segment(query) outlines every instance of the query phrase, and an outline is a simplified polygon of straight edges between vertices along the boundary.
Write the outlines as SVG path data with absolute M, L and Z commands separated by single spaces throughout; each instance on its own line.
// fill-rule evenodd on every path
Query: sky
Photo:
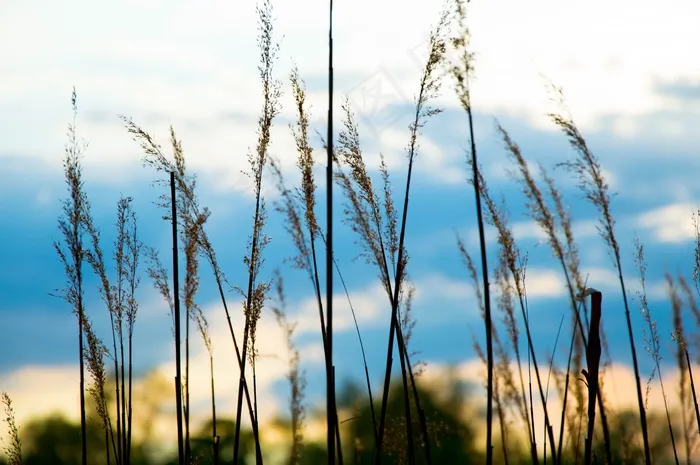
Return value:
M 128 115 L 165 146 L 171 124 L 182 141 L 189 168 L 198 175 L 200 201 L 213 211 L 207 229 L 231 283 L 245 282 L 243 259 L 254 206 L 250 181 L 240 172 L 247 168 L 247 152 L 256 145 L 256 126 L 261 103 L 254 1 L 124 1 L 112 4 L 73 0 L 63 3 L 10 0 L 0 4 L 0 210 L 0 388 L 13 395 L 19 421 L 56 410 L 78 417 L 76 323 L 67 304 L 49 294 L 65 285 L 65 276 L 52 245 L 59 237 L 57 226 L 61 199 L 66 196 L 62 165 L 73 85 L 78 94 L 77 134 L 90 143 L 83 160 L 85 185 L 106 244 L 114 240 L 115 205 L 121 194 L 133 197 L 143 242 L 167 254 L 170 231 L 155 203 L 163 191 L 151 184 L 161 175 L 141 166 L 142 154 L 117 115 Z M 665 271 L 691 278 L 694 234 L 691 214 L 699 207 L 697 182 L 700 111 L 700 67 L 693 48 L 700 38 L 696 23 L 700 7 L 691 1 L 593 1 L 575 4 L 550 0 L 475 2 L 467 5 L 475 70 L 472 94 L 479 159 L 494 194 L 505 199 L 520 247 L 528 253 L 528 289 L 538 355 L 550 355 L 566 305 L 564 280 L 537 226 L 529 219 L 493 122 L 495 118 L 508 130 L 529 161 L 550 167 L 575 155 L 545 114 L 553 109 L 546 90 L 547 79 L 562 87 L 575 121 L 604 168 L 611 189 L 624 270 L 633 295 L 638 286 L 632 257 L 635 234 L 645 244 L 648 262 L 648 296 L 660 329 L 665 363 L 673 364 L 669 306 L 663 279 Z M 414 350 L 428 366 L 427 376 L 456 365 L 469 380 L 481 384 L 470 334 L 484 333 L 468 277 L 456 250 L 457 233 L 476 257 L 478 250 L 473 193 L 466 180 L 467 119 L 447 78 L 436 104 L 445 110 L 422 129 L 406 232 L 410 279 L 416 285 Z M 408 129 L 431 26 L 439 18 L 440 2 L 357 1 L 335 1 L 334 36 L 336 115 L 340 114 L 340 96 L 347 96 L 360 124 L 360 135 L 369 168 L 377 175 L 380 151 L 385 156 L 397 192 L 405 180 Z M 290 183 L 296 181 L 294 148 L 288 125 L 295 120 L 288 74 L 294 63 L 307 85 L 314 130 L 325 133 L 327 12 L 325 1 L 302 0 L 274 3 L 275 35 L 282 45 L 274 74 L 284 82 L 283 106 L 272 133 L 271 155 L 279 159 Z M 614 363 L 612 391 L 628 390 L 630 358 L 621 296 L 610 257 L 596 229 L 597 217 L 567 173 L 552 170 L 574 218 L 583 274 L 604 294 L 604 322 Z M 284 261 L 294 253 L 282 221 L 271 207 L 264 277 L 280 269 L 286 281 L 289 318 L 298 322 L 295 340 L 309 381 L 307 403 L 323 407 L 323 356 L 311 285 L 303 274 Z M 372 268 L 357 257 L 359 250 L 347 224 L 336 218 L 336 255 L 357 313 L 374 385 L 379 389 L 389 322 L 387 300 Z M 171 377 L 173 354 L 167 306 L 145 277 L 139 292 L 141 307 L 135 333 L 136 369 L 141 375 L 153 370 Z M 267 309 L 259 327 L 261 416 L 284 415 L 288 390 L 284 380 L 287 352 L 282 332 Z M 212 328 L 218 390 L 233 393 L 237 372 L 232 370 L 231 341 L 218 297 L 205 266 L 199 300 Z M 339 384 L 363 376 L 358 340 L 342 287 L 336 287 L 336 360 Z M 653 366 L 644 349 L 643 321 L 634 298 L 630 308 L 644 376 Z M 94 288 L 87 293 L 88 312 L 102 335 L 109 329 L 106 312 Z M 208 359 L 203 344 L 194 344 L 194 379 L 207 379 Z M 208 384 L 193 386 L 195 402 L 206 403 Z M 319 180 L 324 170 L 320 138 L 314 137 Z M 263 190 L 272 208 L 278 197 L 268 176 Z M 221 396 L 221 412 L 234 412 L 234 396 Z M 241 332 L 243 316 L 234 310 L 234 326 Z M 488 230 L 490 252 L 495 252 L 495 234 Z M 241 309 L 236 294 L 230 293 L 230 306 Z

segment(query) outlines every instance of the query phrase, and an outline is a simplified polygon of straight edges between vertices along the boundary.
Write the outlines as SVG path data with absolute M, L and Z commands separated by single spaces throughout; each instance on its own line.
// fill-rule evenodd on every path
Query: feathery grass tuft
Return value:
M 4 407 L 4 420 L 7 425 L 10 442 L 3 446 L 3 450 L 7 455 L 9 460 L 8 465 L 22 465 L 22 452 L 21 441 L 19 435 L 19 428 L 16 423 L 14 410 L 12 406 L 12 401 L 9 395 L 4 391 L 0 393 L 0 402 Z
M 88 144 L 78 138 L 76 129 L 77 109 L 77 93 L 74 87 L 71 99 L 73 115 L 73 121 L 68 127 L 68 142 L 65 147 L 65 156 L 63 162 L 65 179 L 68 189 L 68 197 L 62 201 L 62 214 L 58 222 L 59 231 L 63 237 L 63 244 L 54 241 L 54 247 L 64 268 L 67 280 L 66 286 L 60 294 L 72 308 L 73 313 L 76 317 L 78 322 L 78 341 L 80 382 L 81 452 L 81 465 L 87 465 L 87 442 L 85 392 L 84 357 L 84 334 L 83 325 L 85 317 L 83 279 L 83 266 L 86 259 L 86 250 L 84 244 L 85 232 L 83 222 L 90 205 L 83 186 L 81 158 Z
M 577 154 L 577 158 L 558 164 L 579 177 L 579 186 L 584 195 L 598 210 L 600 217 L 600 223 L 599 232 L 607 246 L 613 258 L 613 263 L 617 271 L 624 304 L 630 346 L 635 376 L 640 424 L 644 443 L 645 463 L 651 465 L 651 457 L 645 409 L 643 403 L 640 377 L 628 300 L 621 262 L 620 248 L 614 232 L 615 221 L 611 209 L 611 196 L 599 160 L 590 150 L 585 140 L 575 124 L 571 115 L 566 106 L 562 89 L 551 85 L 551 90 L 559 105 L 560 112 L 548 114 L 554 124 L 561 129 L 568 139 L 570 144 Z
M 290 450 L 288 464 L 293 465 L 298 465 L 301 459 L 304 439 L 303 431 L 305 416 L 305 411 L 303 403 L 306 384 L 305 374 L 300 368 L 300 356 L 293 339 L 296 324 L 289 321 L 286 315 L 286 303 L 282 276 L 277 272 L 274 279 L 278 305 L 271 308 L 281 329 L 284 331 L 289 355 L 289 368 L 286 376 L 290 386 L 290 394 L 289 405 L 291 417 L 291 428 L 292 442 Z

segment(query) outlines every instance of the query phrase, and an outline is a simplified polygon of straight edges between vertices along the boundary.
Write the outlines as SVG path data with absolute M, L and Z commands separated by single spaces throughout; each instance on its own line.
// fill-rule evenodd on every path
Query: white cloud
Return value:
M 648 211 L 639 215 L 636 220 L 638 226 L 651 231 L 658 242 L 667 243 L 679 243 L 695 237 L 695 228 L 693 224 L 692 216 L 697 212 L 699 206 L 689 203 L 675 203 Z
M 48 1 L 36 8 L 18 2 L 6 7 L 1 23 L 6 39 L 0 49 L 10 66 L 2 72 L 1 86 L 14 90 L 0 98 L 3 110 L 0 154 L 26 156 L 28 164 L 37 157 L 58 167 L 70 112 L 68 97 L 72 84 L 78 87 L 82 115 L 99 112 L 109 119 L 118 112 L 131 115 L 162 140 L 166 121 L 175 124 L 190 155 L 192 168 L 221 176 L 221 188 L 230 188 L 240 181 L 238 173 L 245 164 L 245 149 L 255 143 L 254 124 L 261 100 L 257 66 L 255 1 L 234 4 L 218 1 L 205 4 L 153 1 L 145 5 L 125 1 L 103 9 L 81 0 L 60 7 Z M 567 8 L 551 0 L 539 0 L 526 5 L 512 0 L 504 4 L 474 3 L 469 10 L 477 70 L 474 92 L 474 106 L 489 112 L 526 115 L 542 125 L 545 99 L 538 73 L 543 72 L 562 85 L 581 128 L 594 130 L 599 116 L 611 113 L 634 117 L 663 107 L 666 103 L 653 93 L 658 79 L 679 79 L 696 75 L 699 68 L 687 56 L 687 44 L 700 34 L 690 18 L 696 17 L 698 6 L 692 2 L 674 2 L 660 11 L 652 1 L 595 2 Z M 363 0 L 335 10 L 337 92 L 353 91 L 382 66 L 392 81 L 394 97 L 409 104 L 417 88 L 420 71 L 420 51 L 431 23 L 438 18 L 439 5 L 430 3 L 373 2 Z M 277 75 L 285 80 L 292 57 L 316 86 L 325 72 L 326 4 L 317 0 L 305 0 L 301 3 L 275 2 L 278 37 L 284 36 Z M 133 166 L 140 155 L 114 117 L 109 124 L 81 123 L 81 134 L 93 143 L 86 164 L 98 164 L 111 174 L 118 165 Z M 424 147 L 436 174 L 452 182 L 462 182 L 451 158 L 425 141 Z M 316 115 L 321 121 L 325 116 L 323 92 L 311 92 Z M 272 149 L 287 154 L 290 141 L 276 134 Z M 659 34 L 647 34 L 660 24 L 674 24 Z M 126 169 L 104 179 L 116 181 L 129 175 Z M 218 119 L 224 112 L 240 115 L 237 120 Z M 455 104 L 448 86 L 442 103 Z M 165 116 L 160 124 L 148 120 L 153 113 Z M 386 22 L 385 18 L 399 14 L 401 20 Z M 604 6 L 606 13 L 604 19 L 597 14 Z M 596 33 L 591 35 L 590 24 L 596 24 Z M 619 124 L 635 125 L 624 119 Z
M 415 281 L 416 289 L 416 298 L 423 302 L 428 301 L 438 296 L 459 302 L 474 298 L 473 286 L 465 270 L 463 279 L 456 279 L 437 273 L 427 275 L 419 278 Z M 564 280 L 559 271 L 555 269 L 529 267 L 526 273 L 526 285 L 528 298 L 549 298 L 563 296 L 566 289 Z M 493 287 L 491 292 L 498 292 L 497 288 Z
M 465 279 L 453 279 L 438 273 L 434 273 L 429 275 L 421 277 L 415 281 L 416 291 L 416 298 L 427 303 L 438 296 L 459 302 L 474 298 L 473 288 L 465 273 Z
M 21 424 L 29 419 L 53 413 L 59 413 L 73 420 L 79 420 L 80 405 L 78 392 L 79 378 L 78 364 L 74 365 L 28 365 L 7 374 L 3 378 L 3 382 L 0 389 L 7 391 L 12 399 L 17 422 Z
M 382 315 L 385 311 L 387 322 L 389 313 L 386 309 L 389 301 L 381 284 L 377 283 L 363 289 L 349 292 L 353 309 L 359 325 L 363 326 L 375 324 L 382 319 Z M 297 332 L 304 333 L 320 334 L 320 322 L 316 297 L 309 297 L 291 306 L 288 310 L 290 319 L 298 321 Z M 336 291 L 333 298 L 334 317 L 333 322 L 334 332 L 348 330 L 354 328 L 352 313 L 348 298 L 343 291 Z M 325 308 L 326 296 L 322 294 L 323 303 Z

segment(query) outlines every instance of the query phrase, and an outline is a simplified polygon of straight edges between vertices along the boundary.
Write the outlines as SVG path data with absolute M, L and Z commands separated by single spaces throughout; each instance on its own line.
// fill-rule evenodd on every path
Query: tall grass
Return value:
M 635 242 L 636 253 L 635 259 L 640 275 L 641 289 L 639 292 L 639 298 L 641 310 L 646 324 L 645 339 L 647 351 L 653 360 L 655 365 L 655 371 L 652 372 L 647 382 L 647 397 L 650 387 L 650 383 L 657 372 L 661 389 L 671 443 L 673 450 L 676 465 L 679 464 L 678 456 L 667 396 L 663 381 L 663 376 L 661 371 L 660 338 L 657 327 L 657 323 L 653 320 L 646 295 L 646 270 L 647 266 L 644 254 L 644 247 L 638 239 Z M 673 286 L 673 279 L 667 274 L 667 282 L 669 286 L 669 292 L 674 312 L 678 312 L 680 305 L 679 297 Z
M 4 412 L 3 419 L 7 426 L 9 438 L 9 444 L 3 445 L 3 451 L 6 453 L 9 460 L 8 465 L 22 465 L 22 447 L 19 432 L 19 428 L 15 419 L 15 413 L 12 405 L 12 401 L 9 395 L 4 391 L 0 393 L 0 404 L 2 404 Z
M 262 185 L 263 171 L 268 161 L 268 149 L 270 142 L 270 133 L 273 121 L 280 110 L 279 99 L 281 95 L 280 82 L 273 79 L 273 67 L 279 47 L 273 40 L 272 3 L 268 0 L 264 0 L 257 10 L 259 21 L 259 36 L 258 43 L 261 55 L 261 63 L 259 67 L 260 76 L 263 86 L 263 106 L 258 125 L 258 141 L 255 153 L 249 154 L 250 176 L 254 185 L 255 207 L 253 218 L 253 231 L 249 240 L 248 253 L 244 260 L 248 273 L 247 289 L 238 288 L 245 301 L 244 307 L 245 323 L 241 358 L 242 362 L 237 401 L 234 449 L 234 460 L 237 464 L 239 459 L 240 433 L 242 414 L 243 387 L 246 383 L 245 364 L 247 356 L 253 369 L 253 390 L 255 419 L 257 419 L 257 405 L 255 383 L 255 363 L 257 354 L 255 348 L 257 325 L 270 285 L 267 281 L 259 282 L 258 277 L 263 260 L 262 251 L 269 241 L 263 230 L 267 215 L 265 202 L 262 196 Z M 262 463 L 262 457 L 258 451 L 256 459 L 258 464 Z
M 590 151 L 585 140 L 575 124 L 571 115 L 566 107 L 561 89 L 556 88 L 552 89 L 559 97 L 560 111 L 549 115 L 552 121 L 567 137 L 578 157 L 573 160 L 560 164 L 579 177 L 579 185 L 587 200 L 591 202 L 598 210 L 600 217 L 600 234 L 611 253 L 617 273 L 623 300 L 633 366 L 635 376 L 640 423 L 644 443 L 645 461 L 647 465 L 651 464 L 651 459 L 646 421 L 646 414 L 643 403 L 640 377 L 626 287 L 621 262 L 620 246 L 615 234 L 615 222 L 611 208 L 611 198 L 608 185 L 603 174 L 598 158 Z
M 289 465 L 298 465 L 301 459 L 304 436 L 303 432 L 305 413 L 303 402 L 306 385 L 306 378 L 304 373 L 300 368 L 300 354 L 294 343 L 294 335 L 296 324 L 289 321 L 286 315 L 286 302 L 282 276 L 276 272 L 275 281 L 275 288 L 277 296 L 278 306 L 270 307 L 285 335 L 289 357 L 289 369 L 286 376 L 290 387 L 289 407 L 291 416 L 291 444 L 288 461 Z
M 338 424 L 335 385 L 335 367 L 333 363 L 333 269 L 332 265 L 334 260 L 333 250 L 333 168 L 334 150 L 333 146 L 334 130 L 334 79 L 333 54 L 334 50 L 333 37 L 333 0 L 329 0 L 328 65 L 328 100 L 326 162 L 326 282 L 326 320 L 324 344 L 326 367 L 326 398 L 327 432 L 328 464 L 334 465 L 337 458 L 339 463 L 343 463 Z M 338 440 L 337 455 L 336 454 L 336 439 Z
M 73 121 L 69 126 L 64 165 L 64 173 L 69 192 L 68 198 L 62 202 L 63 214 L 57 222 L 64 242 L 54 242 L 54 247 L 67 275 L 67 283 L 60 295 L 71 305 L 78 320 L 80 360 L 81 458 L 87 462 L 86 417 L 85 392 L 89 392 L 94 399 L 100 424 L 104 431 L 107 460 L 114 459 L 117 464 L 130 464 L 132 428 L 133 334 L 139 306 L 136 294 L 140 281 L 138 270 L 142 245 L 137 234 L 137 220 L 130 197 L 123 197 L 117 202 L 116 237 L 113 255 L 116 279 L 111 282 L 101 242 L 101 231 L 95 224 L 89 199 L 84 187 L 82 176 L 82 156 L 87 144 L 78 138 L 76 130 L 77 92 L 73 88 L 72 99 Z M 84 267 L 87 263 L 98 278 L 100 295 L 108 310 L 112 339 L 111 351 L 93 329 L 93 325 L 85 310 Z M 105 357 L 113 359 L 115 392 L 116 428 L 112 425 L 112 415 L 107 400 L 106 387 L 111 377 L 105 367 Z M 86 386 L 85 368 L 92 378 L 92 385 Z
M 565 368 L 556 366 L 554 352 L 549 361 L 560 394 L 561 412 L 553 411 L 533 330 L 528 301 L 527 254 L 517 245 L 505 204 L 498 204 L 478 162 L 472 101 L 473 62 L 465 1 L 448 1 L 429 37 L 428 57 L 421 74 L 405 149 L 407 173 L 400 206 L 394 199 L 394 183 L 383 154 L 379 154 L 379 189 L 363 152 L 359 126 L 347 98 L 341 103 L 341 130 L 334 134 L 333 3 L 329 3 L 328 114 L 326 141 L 326 231 L 318 225 L 313 150 L 309 139 L 310 113 L 304 81 L 295 67 L 289 75 L 297 119 L 291 125 L 301 182 L 296 188 L 286 187 L 281 162 L 269 156 L 272 126 L 281 110 L 282 88 L 274 73 L 279 46 L 274 40 L 272 1 L 263 0 L 257 8 L 260 56 L 259 75 L 263 90 L 256 145 L 247 157 L 253 197 L 252 229 L 243 260 L 248 280 L 236 290 L 243 300 L 242 346 L 238 343 L 223 286 L 228 284 L 205 229 L 210 212 L 198 202 L 196 177 L 187 170 L 183 146 L 171 126 L 169 137 L 172 162 L 150 135 L 125 116 L 121 120 L 145 153 L 144 164 L 168 176 L 160 203 L 172 230 L 172 282 L 155 249 L 144 248 L 149 262 L 148 275 L 171 309 L 175 350 L 175 392 L 179 464 L 198 463 L 190 445 L 192 416 L 190 367 L 190 322 L 195 324 L 208 355 L 211 402 L 211 457 L 214 464 L 222 462 L 217 424 L 213 347 L 207 319 L 198 303 L 202 257 L 210 264 L 230 331 L 239 372 L 232 456 L 234 463 L 242 462 L 243 398 L 252 427 L 257 465 L 264 461 L 259 425 L 257 329 L 274 283 L 278 304 L 271 309 L 284 333 L 290 355 L 287 376 L 290 387 L 291 444 L 287 462 L 299 465 L 304 453 L 305 392 L 306 380 L 294 341 L 295 327 L 287 318 L 282 276 L 267 280 L 262 277 L 268 212 L 262 186 L 269 168 L 282 198 L 276 206 L 296 249 L 292 264 L 306 273 L 312 285 L 324 350 L 328 464 L 343 463 L 343 444 L 336 402 L 336 369 L 333 356 L 334 272 L 343 277 L 334 256 L 333 189 L 337 187 L 344 198 L 343 221 L 356 236 L 363 257 L 375 268 L 391 313 L 382 394 L 377 415 L 364 345 L 356 318 L 371 412 L 374 464 L 386 463 L 394 419 L 387 416 L 395 349 L 399 353 L 403 415 L 397 436 L 406 441 L 399 461 L 434 464 L 435 426 L 429 424 L 417 383 L 419 369 L 408 346 L 416 326 L 412 311 L 413 288 L 409 281 L 406 239 L 411 188 L 419 163 L 421 130 L 441 109 L 433 106 L 442 89 L 442 67 L 453 79 L 457 100 L 467 116 L 469 181 L 473 189 L 479 241 L 478 260 L 473 259 L 461 238 L 456 242 L 475 292 L 485 332 L 485 352 L 475 337 L 475 351 L 486 367 L 485 464 L 518 462 L 517 440 L 525 440 L 529 463 L 598 463 L 616 463 L 618 453 L 609 428 L 604 384 L 607 350 L 603 315 L 614 306 L 603 308 L 602 293 L 586 287 L 570 213 L 552 176 L 542 165 L 536 172 L 508 131 L 497 121 L 496 132 L 512 165 L 529 216 L 542 231 L 564 278 L 572 326 Z M 139 266 L 142 249 L 130 196 L 118 201 L 112 272 L 107 262 L 82 179 L 81 156 L 86 146 L 76 136 L 77 96 L 72 94 L 73 121 L 69 128 L 63 168 L 68 190 L 58 225 L 63 241 L 53 243 L 68 279 L 62 295 L 78 320 L 82 464 L 87 464 L 85 392 L 92 395 L 105 439 L 107 463 L 131 464 L 132 434 L 133 335 L 138 308 Z M 700 325 L 700 314 L 692 288 L 682 276 L 666 275 L 674 328 L 682 436 L 677 436 L 677 425 L 661 371 L 661 340 L 646 297 L 646 266 L 642 245 L 637 241 L 635 258 L 642 282 L 639 300 L 647 332 L 647 349 L 655 365 L 647 385 L 647 398 L 653 376 L 658 374 L 674 461 L 692 463 L 695 437 L 693 415 L 700 437 L 700 421 L 689 348 L 700 344 L 685 337 L 684 304 Z M 548 115 L 574 148 L 575 159 L 559 164 L 577 176 L 584 196 L 598 210 L 600 235 L 612 256 L 622 295 L 635 379 L 644 461 L 652 464 L 652 449 L 620 250 L 608 187 L 601 167 L 566 108 L 561 90 L 553 87 L 560 111 Z M 101 340 L 85 310 L 84 264 L 88 264 L 99 280 L 99 293 L 109 313 L 111 338 L 109 346 Z M 7 453 L 12 464 L 21 463 L 21 446 L 9 396 L 2 394 L 11 440 Z M 496 266 L 489 265 L 486 235 L 489 225 L 497 234 Z M 693 280 L 700 297 L 700 228 L 698 223 Z M 104 358 L 112 359 L 115 394 L 114 407 L 107 402 L 110 377 Z M 318 260 L 325 247 L 326 296 L 324 303 Z M 534 411 L 539 401 L 545 423 L 537 424 Z M 181 301 L 185 308 L 183 355 L 180 311 Z M 560 415 L 558 435 L 554 430 L 553 416 Z M 85 368 L 93 381 L 87 386 Z M 181 261 L 185 271 L 180 284 Z
M 409 126 L 409 141 L 406 151 L 408 161 L 406 183 L 400 222 L 391 194 L 389 175 L 384 164 L 381 170 L 384 187 L 383 199 L 376 193 L 362 154 L 358 127 L 347 98 L 343 105 L 344 117 L 334 161 L 337 165 L 335 180 L 346 198 L 345 221 L 358 236 L 362 253 L 377 269 L 380 280 L 387 294 L 391 311 L 391 316 L 380 415 L 376 433 L 375 463 L 381 463 L 383 443 L 393 360 L 394 340 L 397 339 L 403 386 L 407 449 L 406 454 L 410 463 L 415 463 L 416 451 L 413 437 L 410 399 L 412 391 L 425 447 L 426 458 L 430 463 L 430 446 L 427 435 L 426 421 L 415 386 L 412 368 L 400 324 L 400 310 L 404 294 L 408 257 L 405 245 L 409 198 L 413 170 L 419 147 L 418 139 L 419 131 L 431 117 L 441 112 L 439 108 L 432 107 L 431 102 L 439 93 L 441 84 L 439 71 L 444 55 L 449 10 L 445 8 L 430 36 L 428 47 L 428 58 L 423 71 L 415 102 L 415 111 L 413 121 Z M 344 168 L 350 169 L 348 174 Z
M 79 370 L 80 375 L 79 386 L 81 429 L 81 465 L 87 465 L 86 419 L 85 400 L 84 332 L 83 327 L 85 318 L 83 266 L 85 262 L 86 254 L 84 243 L 84 235 L 83 220 L 88 203 L 83 187 L 81 157 L 87 145 L 77 137 L 76 122 L 78 109 L 77 104 L 77 93 L 74 87 L 71 98 L 73 117 L 73 121 L 68 127 L 68 142 L 65 147 L 65 155 L 63 163 L 66 184 L 68 188 L 68 197 L 62 201 L 62 214 L 58 222 L 59 231 L 63 237 L 63 242 L 54 241 L 54 247 L 64 268 L 67 280 L 66 285 L 61 295 L 72 308 L 72 312 L 76 316 L 78 324 L 78 336 Z
M 114 365 L 116 396 L 116 440 L 115 460 L 119 463 L 130 463 L 130 447 L 132 404 L 132 376 L 133 338 L 134 326 L 138 310 L 138 303 L 135 294 L 139 284 L 138 267 L 140 256 L 141 244 L 138 238 L 136 217 L 130 197 L 122 197 L 117 203 L 117 219 L 115 225 L 117 232 L 113 255 L 116 275 L 116 284 L 110 281 L 100 241 L 101 234 L 88 210 L 84 218 L 84 226 L 92 246 L 87 252 L 87 261 L 100 280 L 100 294 L 110 316 L 112 339 L 112 350 L 111 354 L 95 334 L 86 334 L 88 339 L 89 357 L 95 360 L 91 363 L 103 364 L 100 360 L 107 354 L 113 359 Z M 104 386 L 106 380 L 102 378 L 99 367 L 95 366 L 91 371 L 93 378 Z M 103 391 L 96 398 L 97 403 L 105 403 Z M 102 422 L 109 423 L 109 413 L 107 409 Z M 126 392 L 128 387 L 129 393 L 128 400 Z
M 484 217 L 482 211 L 482 197 L 478 180 L 478 162 L 474 130 L 470 81 L 472 77 L 473 70 L 472 55 L 469 49 L 469 42 L 470 36 L 466 18 L 466 6 L 464 0 L 456 0 L 455 4 L 457 17 L 459 22 L 459 35 L 452 40 L 452 45 L 459 56 L 459 62 L 452 66 L 452 74 L 455 79 L 457 96 L 462 107 L 467 112 L 470 144 L 470 154 L 472 177 L 472 184 L 474 191 L 479 239 L 483 288 L 483 318 L 485 323 L 486 343 L 487 352 L 486 357 L 487 368 L 486 419 L 486 464 L 491 465 L 493 461 L 492 430 L 493 422 L 494 370 L 492 318 L 489 282 L 489 271 L 487 257 L 484 222 Z

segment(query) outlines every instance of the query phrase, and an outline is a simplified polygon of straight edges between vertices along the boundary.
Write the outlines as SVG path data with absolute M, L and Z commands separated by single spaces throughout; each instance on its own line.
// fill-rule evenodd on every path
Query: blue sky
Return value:
M 183 143 L 190 168 L 199 175 L 200 200 L 213 211 L 207 228 L 230 282 L 243 283 L 245 243 L 252 221 L 251 186 L 239 172 L 246 167 L 246 150 L 253 146 L 261 93 L 258 81 L 254 2 L 121 2 L 112 6 L 76 0 L 63 4 L 44 2 L 40 8 L 15 0 L 0 6 L 0 54 L 6 58 L 0 66 L 0 213 L 3 219 L 0 237 L 0 387 L 15 396 L 19 419 L 54 409 L 70 411 L 75 405 L 76 352 L 74 319 L 66 305 L 48 294 L 63 285 L 64 275 L 51 243 L 59 237 L 56 222 L 65 192 L 61 167 L 72 85 L 78 88 L 78 133 L 90 143 L 84 159 L 86 189 L 106 241 L 112 241 L 116 202 L 121 194 L 133 196 L 143 242 L 168 253 L 169 229 L 154 204 L 161 192 L 150 184 L 158 175 L 141 166 L 138 146 L 131 141 L 116 114 L 126 114 L 165 145 L 168 125 L 172 123 Z M 670 320 L 663 285 L 663 272 L 692 272 L 692 213 L 698 205 L 697 182 L 700 111 L 700 66 L 690 45 L 698 40 L 696 4 L 672 0 L 662 9 L 650 1 L 591 2 L 574 6 L 543 0 L 526 3 L 507 0 L 469 4 L 477 73 L 473 91 L 479 157 L 493 191 L 506 200 L 521 248 L 529 253 L 531 307 L 538 353 L 549 354 L 565 304 L 563 279 L 537 228 L 525 216 L 519 189 L 507 173 L 507 159 L 492 122 L 497 117 L 531 161 L 550 167 L 575 155 L 545 116 L 550 109 L 541 74 L 563 87 L 573 116 L 603 166 L 611 187 L 626 275 L 634 292 L 637 281 L 632 261 L 633 237 L 637 233 L 648 249 L 650 298 L 666 346 L 670 348 Z M 456 231 L 475 255 L 477 250 L 473 193 L 466 182 L 466 120 L 447 81 L 438 104 L 446 110 L 424 128 L 411 200 L 407 236 L 411 278 L 417 288 L 414 351 L 436 371 L 446 364 L 474 365 L 470 332 L 484 333 L 455 243 Z M 409 121 L 430 25 L 438 17 L 438 4 L 356 0 L 336 3 L 336 90 L 347 95 L 357 116 L 368 165 L 376 170 L 380 150 L 386 156 L 397 193 L 403 184 Z M 277 36 L 283 37 L 276 76 L 285 81 L 284 107 L 273 133 L 271 154 L 280 159 L 290 182 L 295 180 L 295 155 L 287 125 L 294 117 L 287 77 L 293 60 L 307 83 L 315 128 L 323 133 L 325 122 L 325 37 L 327 25 L 323 1 L 308 0 L 275 4 Z M 567 174 L 553 171 L 573 214 L 584 274 L 590 272 L 589 283 L 604 292 L 604 321 L 613 357 L 623 370 L 630 362 L 620 296 L 611 262 L 595 230 L 596 216 Z M 318 404 L 323 394 L 321 348 L 310 285 L 304 274 L 283 264 L 293 249 L 272 207 L 264 276 L 281 267 L 287 287 L 290 315 L 299 321 L 298 342 L 309 378 L 309 403 Z M 382 371 L 388 322 L 387 304 L 372 268 L 356 258 L 355 237 L 338 218 L 336 252 L 358 314 L 376 387 Z M 145 278 L 135 339 L 137 370 L 167 372 L 173 362 L 167 308 Z M 260 384 L 268 416 L 285 408 L 284 342 L 270 312 L 262 321 Z M 200 301 L 211 323 L 220 388 L 233 386 L 231 347 L 217 295 L 204 266 Z M 357 340 L 341 288 L 336 288 L 339 318 L 336 348 L 340 381 L 362 376 Z M 107 330 L 107 314 L 94 290 L 88 292 L 89 311 L 99 331 Z M 633 301 L 635 335 L 644 371 L 652 369 L 643 347 L 642 320 Z M 66 385 L 49 395 L 35 384 L 50 375 L 53 385 Z M 204 347 L 194 350 L 206 377 Z M 269 182 L 264 192 L 273 203 L 275 191 Z M 222 400 L 224 412 L 231 409 L 232 399 Z M 229 304 L 239 313 L 235 293 Z M 204 383 L 195 395 L 207 396 Z

